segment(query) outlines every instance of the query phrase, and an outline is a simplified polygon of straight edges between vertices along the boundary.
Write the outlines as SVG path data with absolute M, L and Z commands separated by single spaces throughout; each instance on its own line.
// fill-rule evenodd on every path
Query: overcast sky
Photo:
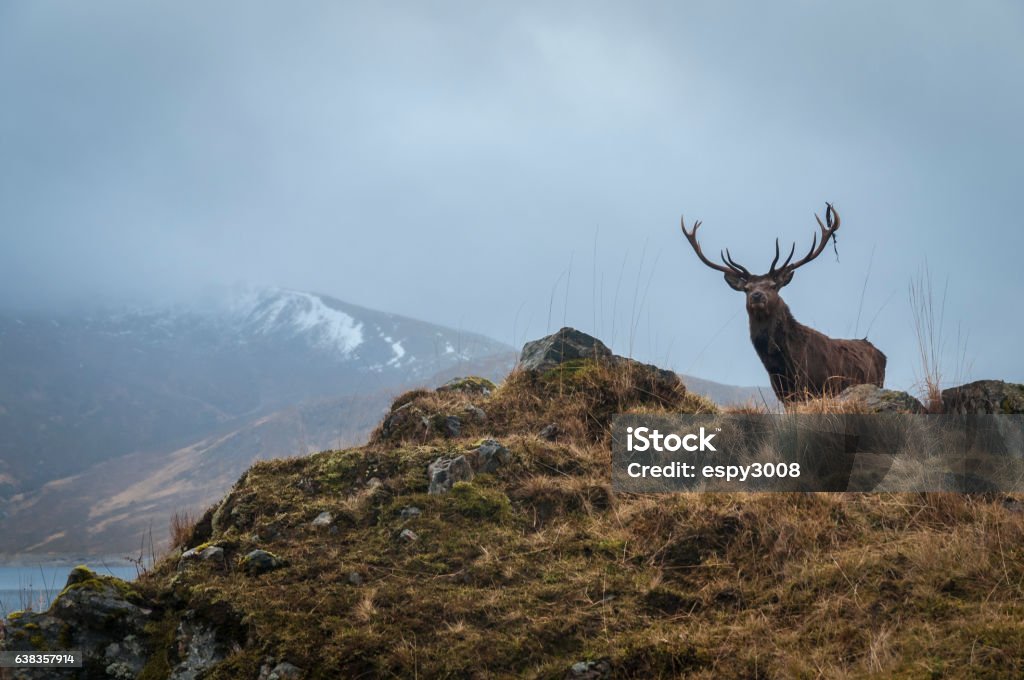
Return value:
M 598 334 L 617 351 L 725 383 L 766 384 L 766 376 L 749 341 L 742 297 L 698 261 L 679 232 L 679 215 L 701 220 L 706 252 L 727 248 L 751 270 L 767 270 L 776 236 L 806 250 L 827 199 L 843 216 L 837 249 L 800 270 L 783 294 L 797 319 L 837 338 L 865 334 L 889 356 L 888 385 L 907 389 L 920 374 L 907 287 L 927 261 L 938 306 L 948 283 L 944 310 L 947 374 L 1024 381 L 1021 355 L 1024 231 L 1018 200 L 1024 181 L 1024 6 L 1015 0 L 970 3 L 904 2 L 436 3 L 7 2 L 0 2 L 0 304 L 19 307 L 111 300 L 185 297 L 204 287 L 242 281 L 323 292 L 354 303 L 487 334 L 517 345 L 566 323 Z M 966 338 L 966 361 L 957 358 L 957 329 Z

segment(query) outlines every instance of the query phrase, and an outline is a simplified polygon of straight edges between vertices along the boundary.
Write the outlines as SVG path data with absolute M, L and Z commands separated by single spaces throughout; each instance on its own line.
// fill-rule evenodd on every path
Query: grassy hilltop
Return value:
M 610 415 L 621 412 L 703 412 L 716 408 L 659 370 L 630 361 L 573 360 L 547 370 L 514 372 L 500 387 L 470 379 L 436 391 L 419 390 L 401 396 L 365 447 L 256 464 L 219 505 L 177 536 L 180 545 L 135 585 L 135 603 L 148 609 L 141 678 L 163 678 L 180 671 L 201 640 L 211 652 L 203 671 L 216 678 L 311 677 L 773 678 L 778 677 L 1020 677 L 1024 672 L 1024 515 L 1014 500 L 941 494 L 798 494 L 614 495 L 609 488 Z M 455 482 L 449 492 L 431 494 L 427 468 L 435 459 L 461 456 L 476 470 L 471 480 Z M 508 455 L 485 456 L 487 439 L 496 440 Z M 247 558 L 256 548 L 270 554 Z

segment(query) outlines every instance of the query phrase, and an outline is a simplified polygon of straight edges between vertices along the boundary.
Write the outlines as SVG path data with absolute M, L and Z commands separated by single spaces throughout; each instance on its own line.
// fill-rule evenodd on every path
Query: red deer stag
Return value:
M 751 340 L 769 376 L 772 387 L 778 399 L 785 403 L 820 396 L 837 394 L 847 387 L 858 384 L 883 385 L 886 362 L 886 356 L 866 339 L 833 339 L 796 321 L 778 291 L 791 281 L 795 270 L 819 256 L 840 226 L 840 218 L 832 205 L 827 203 L 826 218 L 827 226 L 815 215 L 821 230 L 821 241 L 816 233 L 810 250 L 804 258 L 792 263 L 796 243 L 781 267 L 776 268 L 780 257 L 779 243 L 777 238 L 775 257 L 767 274 L 754 275 L 733 260 L 727 249 L 721 255 L 724 266 L 711 261 L 703 254 L 695 235 L 702 222 L 696 221 L 691 232 L 687 231 L 684 220 L 681 229 L 703 264 L 723 273 L 727 284 L 735 290 L 745 293 Z

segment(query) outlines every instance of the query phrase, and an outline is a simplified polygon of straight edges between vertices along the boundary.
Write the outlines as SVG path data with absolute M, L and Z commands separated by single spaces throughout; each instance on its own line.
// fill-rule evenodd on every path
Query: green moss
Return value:
M 241 650 L 231 655 L 213 667 L 203 676 L 205 680 L 234 680 L 238 678 L 249 678 L 259 676 L 263 658 L 259 650 Z
M 168 652 L 176 646 L 176 632 L 179 621 L 174 617 L 168 616 L 162 620 L 146 624 L 145 629 L 149 642 L 149 656 L 146 664 L 136 680 L 164 680 L 170 676 L 171 669 Z
M 478 519 L 487 519 L 498 522 L 507 518 L 511 509 L 511 505 L 507 496 L 499 490 L 484 488 L 469 482 L 456 482 L 446 497 L 452 510 L 463 516 Z
M 492 392 L 496 389 L 496 385 L 491 381 L 485 378 L 477 376 L 469 376 L 454 380 L 438 388 L 437 392 L 451 391 L 455 391 L 484 394 L 488 394 Z
M 142 598 L 137 591 L 125 581 L 112 576 L 97 574 L 83 565 L 78 565 L 69 574 L 68 583 L 54 601 L 75 590 L 85 590 L 97 592 L 102 592 L 110 588 L 118 592 L 124 599 L 131 601 L 137 601 Z
M 62 627 L 59 636 L 58 641 L 62 649 L 72 649 L 73 641 L 71 624 L 65 623 Z
M 581 382 L 587 378 L 598 375 L 602 368 L 602 363 L 594 359 L 574 359 L 561 363 L 541 374 L 541 380 L 546 383 Z
M 625 540 L 606 538 L 595 541 L 592 545 L 592 552 L 614 558 L 622 558 L 626 545 Z
M 23 610 L 16 610 L 8 614 L 6 618 L 10 621 L 16 621 L 22 617 L 27 613 Z

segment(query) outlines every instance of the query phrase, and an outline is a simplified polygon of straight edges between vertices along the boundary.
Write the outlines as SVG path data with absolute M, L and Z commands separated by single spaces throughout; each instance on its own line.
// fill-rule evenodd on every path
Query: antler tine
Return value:
M 751 276 L 750 272 L 744 267 L 736 262 L 732 259 L 728 249 L 726 247 L 724 257 L 720 252 L 720 255 L 725 263 L 735 270 L 747 277 Z
M 697 231 L 703 222 L 695 220 L 692 231 L 688 231 L 685 226 L 685 218 L 681 216 L 681 228 L 684 235 L 699 258 L 704 264 L 711 268 L 724 273 L 738 275 L 749 278 L 750 274 L 745 268 L 733 262 L 727 262 L 727 267 L 718 264 L 708 259 L 703 253 L 696 237 Z
M 768 274 L 772 274 L 776 272 L 776 265 L 780 256 L 779 241 L 777 237 L 775 248 L 775 256 L 771 264 Z M 794 243 L 791 249 L 791 251 L 784 263 L 779 269 L 780 271 L 786 268 L 794 255 L 796 244 Z
M 791 264 L 784 265 L 783 269 L 787 267 L 791 270 L 794 270 L 818 257 L 824 250 L 830 238 L 833 238 L 840 225 L 840 218 L 831 203 L 826 203 L 827 207 L 826 214 L 827 227 L 816 213 L 815 218 L 819 225 L 821 232 L 821 239 L 819 243 L 818 238 L 818 233 L 813 236 L 811 248 L 806 256 L 800 260 Z
M 785 261 L 782 266 L 782 269 L 785 269 L 789 264 L 793 257 L 795 253 L 796 243 L 794 242 L 791 248 L 790 253 Z

